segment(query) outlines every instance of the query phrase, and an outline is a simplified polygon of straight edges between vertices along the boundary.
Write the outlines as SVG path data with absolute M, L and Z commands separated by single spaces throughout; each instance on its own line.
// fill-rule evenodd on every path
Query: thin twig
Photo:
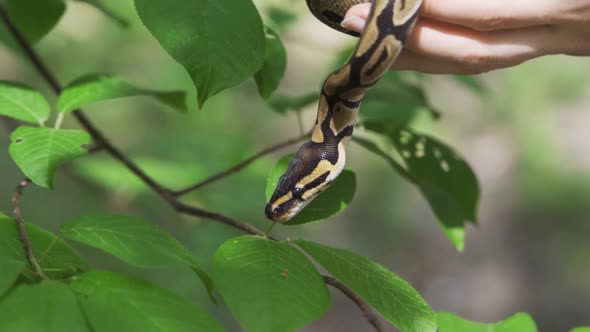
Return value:
M 45 274 L 40 266 L 36 257 L 33 252 L 30 241 L 27 234 L 25 224 L 20 208 L 20 199 L 23 193 L 23 190 L 31 183 L 30 179 L 26 178 L 19 183 L 14 194 L 12 198 L 13 213 L 18 228 L 19 236 L 21 242 L 28 260 L 33 268 L 35 273 L 45 280 L 49 279 Z
M 193 216 L 206 218 L 218 221 L 247 233 L 266 237 L 265 233 L 250 224 L 236 220 L 221 214 L 205 210 L 179 202 L 177 197 L 236 172 L 242 169 L 252 162 L 264 155 L 300 141 L 307 135 L 281 143 L 266 149 L 237 165 L 202 182 L 181 191 L 173 192 L 158 183 L 149 176 L 110 142 L 79 109 L 72 113 L 78 121 L 89 133 L 94 138 L 96 150 L 103 149 L 126 166 L 132 172 L 136 175 L 155 192 L 179 212 Z M 12 22 L 0 4 L 0 18 L 36 68 L 57 95 L 62 91 L 61 85 Z M 25 229 L 19 206 L 19 202 L 23 189 L 30 184 L 30 180 L 26 179 L 19 184 L 13 198 L 14 213 L 19 229 L 20 236 L 28 258 L 37 273 L 44 279 L 48 279 L 41 269 L 32 251 Z M 378 332 L 382 331 L 380 321 L 373 313 L 367 303 L 350 289 L 332 277 L 323 276 L 326 283 L 341 291 L 357 305 L 371 324 L 375 327 Z M 267 237 L 272 240 L 276 238 Z
M 273 146 L 267 148 L 257 153 L 249 158 L 230 168 L 219 173 L 215 174 L 200 182 L 181 190 L 176 191 L 172 193 L 175 197 L 179 197 L 187 194 L 226 177 L 233 174 L 238 172 L 246 167 L 253 162 L 266 155 L 274 152 L 286 147 L 297 143 L 303 140 L 309 136 L 309 134 L 302 134 L 300 137 L 294 138 L 277 144 Z
M 336 279 L 330 276 L 323 275 L 322 277 L 327 284 L 339 290 L 350 299 L 357 305 L 361 311 L 363 315 L 374 328 L 378 332 L 384 331 L 381 321 L 367 302 L 358 295 L 352 290 L 342 283 Z
M 247 233 L 264 237 L 265 233 L 250 224 L 239 221 L 218 213 L 208 211 L 192 206 L 183 203 L 178 201 L 173 201 L 172 206 L 179 212 L 188 215 L 202 217 L 219 221 L 234 228 L 239 229 Z
M 148 175 L 109 141 L 80 110 L 74 110 L 73 115 L 85 130 L 91 135 L 94 140 L 96 145 L 101 147 L 116 159 L 122 163 L 163 199 L 177 209 L 182 206 L 182 212 L 194 216 L 207 218 L 219 221 L 252 234 L 259 235 L 264 233 L 253 226 L 249 224 L 226 217 L 220 214 L 196 208 L 191 209 L 187 209 L 189 206 L 182 204 L 172 195 L 170 190 L 161 185 Z M 62 92 L 62 87 L 37 53 L 26 40 L 5 12 L 4 8 L 0 4 L 0 18 L 4 24 L 23 50 L 32 63 L 35 68 L 58 96 Z

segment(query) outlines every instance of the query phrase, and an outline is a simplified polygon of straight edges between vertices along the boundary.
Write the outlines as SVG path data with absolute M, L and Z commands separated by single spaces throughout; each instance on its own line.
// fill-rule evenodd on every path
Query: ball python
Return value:
M 345 167 L 346 149 L 352 135 L 361 101 L 367 90 L 377 82 L 395 61 L 402 49 L 405 40 L 415 24 L 423 0 L 372 0 L 372 8 L 365 27 L 354 51 L 347 62 L 325 79 L 320 95 L 316 123 L 310 139 L 302 145 L 279 180 L 276 188 L 265 209 L 266 216 L 273 221 L 281 223 L 290 220 L 323 191 L 329 187 Z M 359 35 L 341 27 L 340 23 L 350 7 L 371 0 L 306 0 L 311 13 L 325 24 L 339 31 L 353 35 Z

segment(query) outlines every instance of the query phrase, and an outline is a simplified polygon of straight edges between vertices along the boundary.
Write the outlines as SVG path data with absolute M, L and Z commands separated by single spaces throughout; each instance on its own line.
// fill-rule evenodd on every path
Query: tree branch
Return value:
M 264 237 L 265 236 L 264 232 L 258 229 L 250 224 L 239 221 L 218 213 L 208 211 L 192 206 L 183 203 L 175 200 L 171 203 L 174 208 L 179 212 L 184 214 L 193 216 L 202 217 L 215 220 L 223 223 L 232 227 L 243 231 L 250 234 L 257 235 Z
M 24 249 L 27 258 L 33 268 L 35 273 L 39 275 L 42 279 L 47 280 L 49 279 L 44 273 L 36 258 L 34 254 L 26 231 L 24 219 L 23 219 L 20 208 L 20 198 L 22 197 L 23 191 L 31 182 L 31 180 L 27 178 L 20 182 L 16 188 L 15 193 L 12 198 L 13 213 L 18 229 L 19 237 Z
M 339 290 L 350 299 L 357 305 L 361 311 L 363 315 L 374 328 L 378 332 L 383 332 L 384 330 L 381 321 L 367 302 L 345 285 L 336 279 L 330 276 L 323 275 L 322 277 L 327 284 Z
M 178 197 L 237 172 L 262 156 L 303 140 L 307 135 L 286 141 L 265 149 L 235 166 L 218 174 L 212 176 L 199 183 L 182 190 L 174 192 L 161 185 L 148 175 L 130 159 L 111 143 L 93 123 L 85 116 L 81 110 L 74 110 L 73 115 L 81 125 L 94 138 L 95 146 L 91 151 L 103 149 L 124 165 L 177 211 L 184 214 L 214 220 L 253 235 L 267 236 L 260 230 L 248 223 L 236 220 L 221 214 L 209 211 L 180 202 Z M 0 18 L 37 70 L 58 96 L 62 92 L 62 87 L 35 51 L 9 18 L 2 5 L 0 5 Z M 33 254 L 26 232 L 24 223 L 19 206 L 19 201 L 23 191 L 32 181 L 25 179 L 18 186 L 12 200 L 15 218 L 19 228 L 19 234 L 28 258 L 36 272 L 44 279 L 48 279 L 42 270 Z M 383 331 L 380 322 L 367 303 L 350 289 L 333 277 L 322 276 L 326 283 L 339 290 L 352 300 L 360 309 L 369 322 L 379 332 Z
M 80 110 L 74 110 L 73 115 L 85 130 L 91 135 L 94 140 L 96 145 L 99 146 L 124 165 L 162 198 L 179 211 L 189 215 L 206 218 L 218 221 L 247 232 L 251 234 L 259 235 L 264 233 L 250 224 L 229 218 L 217 213 L 187 206 L 177 200 L 171 193 L 171 191 L 161 185 L 148 175 L 109 141 Z M 16 27 L 5 11 L 3 6 L 0 5 L 0 18 L 8 30 L 15 39 L 35 68 L 58 96 L 63 89 L 53 74 L 47 67 L 39 56 Z
M 221 172 L 213 175 L 200 182 L 181 190 L 176 191 L 172 193 L 175 197 L 179 197 L 187 194 L 193 191 L 195 191 L 205 186 L 222 179 L 228 176 L 238 172 L 253 162 L 266 155 L 274 152 L 281 149 L 299 142 L 303 140 L 309 136 L 309 134 L 304 134 L 299 137 L 288 140 L 267 148 L 255 154 L 249 158 L 232 167 Z

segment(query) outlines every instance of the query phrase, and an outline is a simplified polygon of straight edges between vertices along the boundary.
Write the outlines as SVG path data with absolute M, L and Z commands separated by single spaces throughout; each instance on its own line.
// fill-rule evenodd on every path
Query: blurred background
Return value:
M 299 237 L 356 251 L 386 266 L 412 284 L 437 311 L 449 311 L 476 321 L 497 321 L 519 311 L 531 313 L 541 332 L 565 332 L 575 326 L 590 325 L 590 74 L 590 60 L 582 58 L 553 56 L 477 77 L 488 91 L 480 95 L 446 76 L 427 76 L 422 81 L 430 101 L 442 114 L 441 121 L 422 120 L 419 128 L 453 146 L 472 166 L 480 182 L 481 192 L 478 227 L 468 226 L 465 251 L 459 254 L 443 233 L 425 200 L 413 186 L 403 180 L 381 159 L 352 144 L 347 165 L 357 172 L 357 192 L 350 208 L 331 220 L 295 227 L 278 227 L 273 230 L 279 236 Z M 210 99 L 202 110 L 196 110 L 195 90 L 187 74 L 163 51 L 137 18 L 131 1 L 104 0 L 105 6 L 130 22 L 126 29 L 85 4 L 71 1 L 62 22 L 36 47 L 63 84 L 90 72 L 115 73 L 142 87 L 191 90 L 192 113 L 183 116 L 146 98 L 128 98 L 86 107 L 87 114 L 114 142 L 158 180 L 174 188 L 181 188 L 237 163 L 268 146 L 299 135 L 296 115 L 277 115 L 259 98 L 252 80 Z M 180 216 L 107 155 L 98 153 L 70 164 L 59 171 L 54 192 L 32 186 L 26 192 L 22 208 L 26 220 L 55 231 L 61 223 L 82 214 L 98 212 L 123 213 L 143 216 L 169 230 L 197 255 L 207 267 L 218 245 L 239 233 L 215 222 Z M 317 22 L 307 11 L 304 1 L 255 1 L 266 22 L 277 29 L 288 51 L 288 69 L 278 93 L 292 96 L 318 91 L 325 75 L 331 71 L 338 53 L 356 41 Z M 266 228 L 264 190 L 268 172 L 281 155 L 295 151 L 296 146 L 261 159 L 243 171 L 187 196 L 186 201 Z M 225 307 L 210 305 L 202 286 L 189 269 L 173 268 L 140 271 L 93 249 L 77 246 L 97 268 L 106 268 L 139 276 L 173 290 L 202 305 L 237 332 L 239 328 Z M 303 331 L 370 331 L 370 327 L 352 303 L 337 292 L 333 292 L 334 303 L 326 316 Z M 8 156 L 9 133 L 17 124 L 1 118 L 0 129 L 0 211 L 9 214 L 12 190 L 23 176 Z M 0 46 L 0 79 L 21 81 L 45 92 L 48 97 L 56 100 L 29 65 L 11 50 Z M 315 105 L 301 113 L 305 129 L 315 121 Z M 70 118 L 65 127 L 77 127 Z M 355 134 L 367 136 L 362 129 Z

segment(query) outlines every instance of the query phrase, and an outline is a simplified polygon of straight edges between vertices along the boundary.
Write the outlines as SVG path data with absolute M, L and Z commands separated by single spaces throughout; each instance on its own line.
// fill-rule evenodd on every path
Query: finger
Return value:
M 408 50 L 404 50 L 395 61 L 391 68 L 391 69 L 400 71 L 410 70 L 430 74 L 444 74 L 467 75 L 479 74 L 483 72 L 461 65 L 461 64 L 455 62 L 445 61 L 414 53 Z
M 510 29 L 542 25 L 553 24 L 559 14 L 558 6 L 561 1 L 549 0 L 501 0 L 485 1 L 463 0 L 424 0 L 421 11 L 422 16 L 449 23 L 465 26 L 478 31 L 488 31 L 506 29 Z
M 348 10 L 344 18 L 341 23 L 341 26 L 349 30 L 358 32 L 360 33 L 363 29 L 365 25 L 370 12 L 371 4 L 369 3 L 363 3 L 352 7 Z
M 466 0 L 424 0 L 421 11 L 421 16 L 457 25 L 461 25 L 479 31 L 486 31 L 517 28 L 551 24 L 556 23 L 561 11 L 555 5 L 560 1 L 548 0 L 522 0 L 518 1 L 508 0 L 482 1 Z M 351 21 L 358 17 L 366 22 L 371 8 L 371 3 L 363 3 L 350 8 L 345 17 Z M 355 31 L 360 25 L 358 19 L 350 29 Z
M 566 38 L 558 35 L 558 30 L 550 26 L 543 26 L 510 30 L 502 30 L 490 32 L 480 32 L 457 26 L 421 18 L 406 43 L 406 48 L 416 53 L 438 60 L 458 63 L 468 67 L 478 68 L 483 71 L 515 65 L 532 58 L 544 55 L 562 52 Z

